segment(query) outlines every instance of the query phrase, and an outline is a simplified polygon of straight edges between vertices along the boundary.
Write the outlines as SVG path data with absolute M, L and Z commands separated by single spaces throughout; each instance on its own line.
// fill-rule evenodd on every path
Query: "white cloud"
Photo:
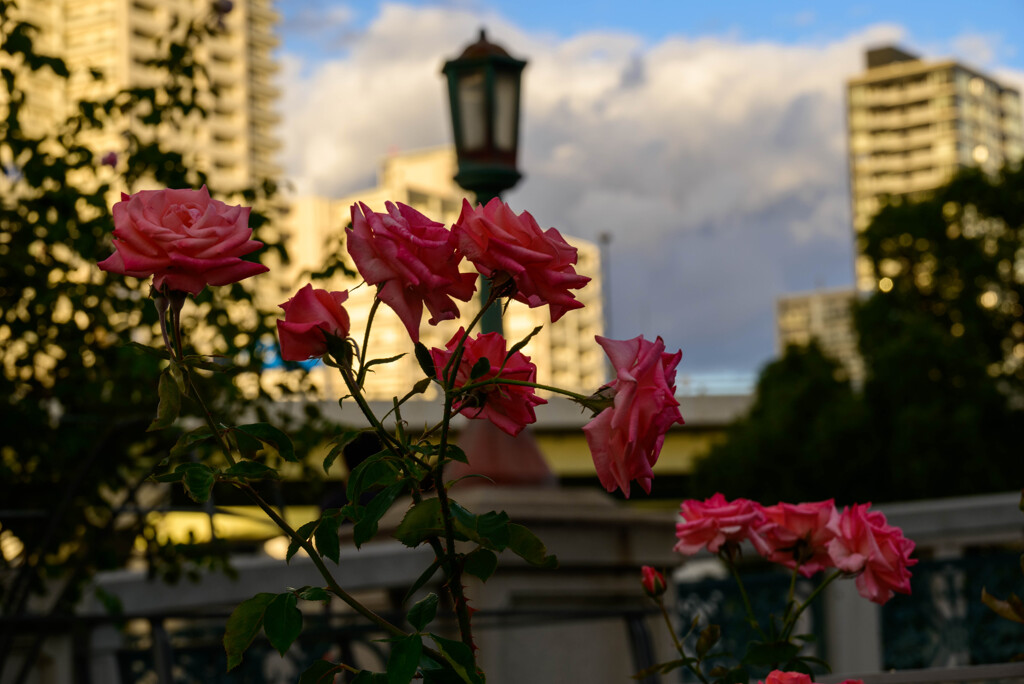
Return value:
M 813 46 L 749 43 L 733 38 L 669 38 L 652 45 L 625 33 L 594 32 L 563 38 L 530 34 L 495 15 L 484 16 L 470 9 L 394 5 L 385 5 L 368 27 L 349 41 L 345 57 L 310 66 L 291 58 L 285 69 L 285 168 L 300 190 L 338 196 L 372 183 L 380 161 L 390 148 L 409 149 L 448 143 L 450 123 L 440 68 L 486 24 L 490 39 L 529 61 L 525 76 L 521 166 L 527 179 L 506 197 L 516 210 L 529 209 L 542 225 L 592 239 L 605 232 L 612 234 L 613 335 L 662 334 L 673 348 L 683 346 L 687 372 L 718 369 L 749 371 L 773 353 L 774 297 L 791 290 L 850 283 L 852 277 L 844 115 L 844 79 L 862 70 L 864 47 L 901 38 L 899 27 L 880 25 L 828 44 Z

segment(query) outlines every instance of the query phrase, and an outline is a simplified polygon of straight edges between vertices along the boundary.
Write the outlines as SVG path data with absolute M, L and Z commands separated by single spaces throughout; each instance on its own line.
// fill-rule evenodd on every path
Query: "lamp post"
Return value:
M 442 71 L 447 81 L 458 167 L 458 171 L 454 179 L 462 188 L 475 194 L 478 202 L 485 204 L 516 184 L 522 177 L 516 167 L 518 144 L 521 75 L 527 62 L 512 57 L 501 47 L 488 41 L 482 28 L 478 41 L 466 47 L 460 56 L 445 63 Z M 495 303 L 484 314 L 481 324 L 482 332 L 502 332 L 500 307 Z M 481 306 L 489 298 L 489 282 L 481 283 Z

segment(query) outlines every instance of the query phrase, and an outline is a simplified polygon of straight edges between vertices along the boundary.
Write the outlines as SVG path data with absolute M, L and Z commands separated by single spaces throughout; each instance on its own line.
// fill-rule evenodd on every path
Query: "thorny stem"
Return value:
M 795 626 L 798 619 L 802 613 L 823 590 L 836 579 L 842 576 L 842 572 L 837 570 L 820 583 L 811 593 L 805 601 L 798 607 L 796 611 L 791 617 L 789 623 L 783 631 L 782 638 L 788 640 Z

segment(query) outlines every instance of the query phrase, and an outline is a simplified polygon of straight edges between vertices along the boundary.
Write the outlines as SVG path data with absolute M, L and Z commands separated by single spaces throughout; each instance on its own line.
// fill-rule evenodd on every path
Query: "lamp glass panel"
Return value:
M 484 73 L 480 70 L 475 70 L 458 75 L 458 98 L 461 128 L 461 138 L 463 149 L 469 151 L 479 150 L 487 145 L 487 126 L 486 83 Z
M 495 75 L 495 120 L 494 139 L 496 148 L 503 151 L 514 151 L 517 144 L 517 114 L 519 94 L 519 77 L 518 73 L 498 71 Z

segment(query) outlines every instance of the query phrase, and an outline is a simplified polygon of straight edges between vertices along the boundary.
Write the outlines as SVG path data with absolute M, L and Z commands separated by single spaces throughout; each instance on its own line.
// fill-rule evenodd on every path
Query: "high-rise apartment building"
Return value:
M 892 46 L 867 51 L 867 71 L 847 81 L 850 180 L 855 234 L 864 231 L 887 197 L 915 197 L 946 184 L 961 167 L 977 166 L 990 173 L 1024 158 L 1020 93 L 978 71 L 951 60 L 926 61 Z M 876 279 L 869 260 L 858 255 L 856 266 L 857 289 L 868 292 L 876 288 Z
M 378 186 L 335 201 L 316 197 L 297 198 L 291 202 L 287 247 L 292 264 L 280 271 L 278 302 L 287 299 L 304 281 L 302 274 L 319 270 L 327 257 L 340 250 L 342 258 L 351 265 L 341 239 L 346 225 L 350 222 L 350 206 L 361 201 L 375 211 L 384 211 L 386 200 L 405 203 L 434 220 L 450 225 L 457 220 L 465 192 L 452 181 L 456 171 L 456 157 L 451 147 L 390 156 L 383 164 Z M 603 321 L 599 247 L 593 243 L 565 235 L 566 240 L 579 250 L 576 271 L 593 279 L 584 288 L 572 291 L 585 307 L 568 312 L 552 325 L 547 307 L 531 308 L 513 301 L 503 316 L 504 334 L 511 344 L 528 336 L 537 326 L 544 326 L 522 351 L 538 366 L 538 382 L 586 393 L 595 392 L 605 380 L 604 354 L 593 338 L 603 333 Z M 390 400 L 394 395 L 401 397 L 422 374 L 413 353 L 413 344 L 397 316 L 387 307 L 379 307 L 372 324 L 370 343 L 371 358 L 385 358 L 405 353 L 404 357 L 387 365 L 375 367 L 366 387 L 370 399 Z M 361 279 L 338 276 L 329 281 L 315 281 L 315 287 L 350 291 L 345 307 L 352 318 L 351 338 L 361 341 L 375 289 L 360 284 Z M 468 303 L 457 302 L 463 318 L 430 326 L 425 315 L 421 327 L 421 342 L 428 347 L 443 348 L 459 327 L 468 323 L 480 308 L 476 296 Z M 317 383 L 330 397 L 346 394 L 335 369 L 320 366 L 315 370 Z
M 777 346 L 780 356 L 789 345 L 804 346 L 815 340 L 826 355 L 840 363 L 845 370 L 849 379 L 856 385 L 862 383 L 864 376 L 863 361 L 858 352 L 856 335 L 853 323 L 852 307 L 856 299 L 856 290 L 844 288 L 831 290 L 820 290 L 785 295 L 777 299 L 776 307 Z
M 155 131 L 161 141 L 184 154 L 188 164 L 207 173 L 211 187 L 228 194 L 267 179 L 278 180 L 281 171 L 274 158 L 279 145 L 274 130 L 280 117 L 273 111 L 279 92 L 271 83 L 277 67 L 271 53 L 278 42 L 273 30 L 278 18 L 270 0 L 236 0 L 212 5 L 208 0 L 18 0 L 19 17 L 37 26 L 36 50 L 63 59 L 72 73 L 69 79 L 56 78 L 45 68 L 26 81 L 26 121 L 42 130 L 54 126 L 76 111 L 79 102 L 85 99 L 106 99 L 126 87 L 160 87 L 146 63 L 170 39 L 180 38 L 189 22 L 199 19 L 222 27 L 200 42 L 196 56 L 207 72 L 208 82 L 198 77 L 207 117 L 192 116 L 178 128 Z M 87 141 L 96 151 L 120 152 L 124 146 L 120 130 L 106 130 Z M 92 70 L 102 75 L 95 79 Z

